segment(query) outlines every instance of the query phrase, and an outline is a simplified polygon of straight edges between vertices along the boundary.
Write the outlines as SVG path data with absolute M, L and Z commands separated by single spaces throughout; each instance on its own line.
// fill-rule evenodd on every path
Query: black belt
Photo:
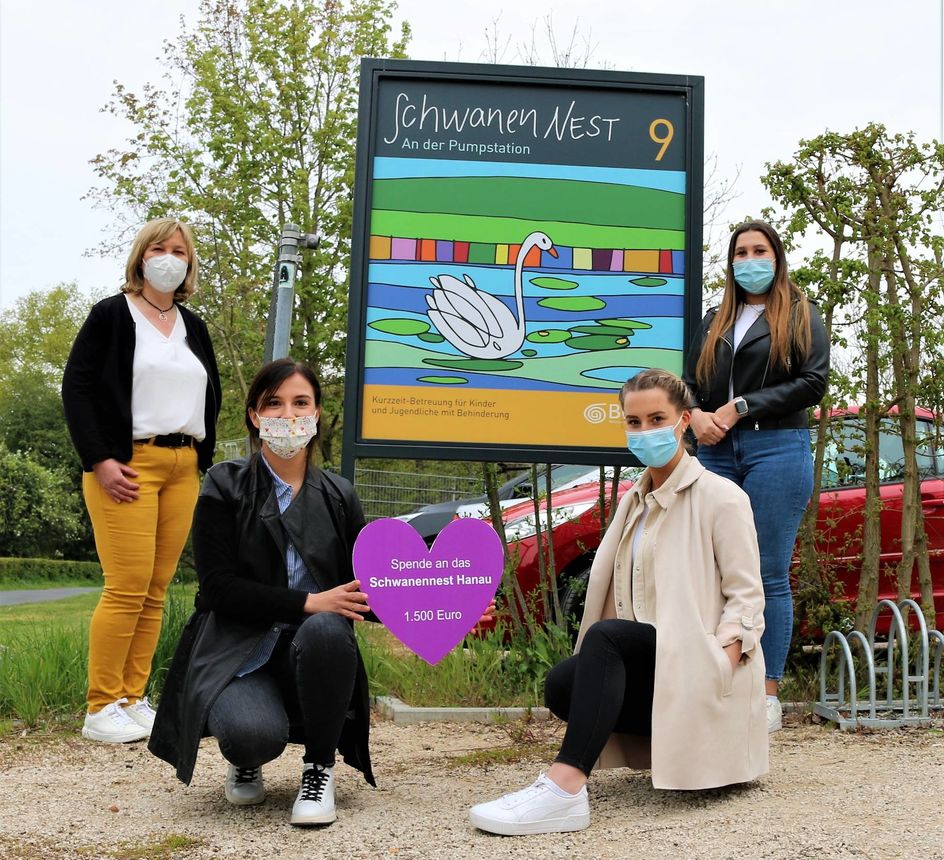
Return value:
M 197 440 L 192 436 L 180 433 L 175 434 L 159 435 L 144 439 L 133 440 L 139 444 L 148 444 L 160 447 L 171 448 L 192 447 L 197 444 Z

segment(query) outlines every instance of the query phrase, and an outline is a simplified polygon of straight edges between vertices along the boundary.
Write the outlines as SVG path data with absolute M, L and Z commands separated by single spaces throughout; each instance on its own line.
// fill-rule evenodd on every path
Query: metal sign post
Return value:
M 282 230 L 271 298 L 264 352 L 264 363 L 289 355 L 291 328 L 294 305 L 294 288 L 296 279 L 300 277 L 301 248 L 316 249 L 320 243 L 320 237 L 315 234 L 302 233 L 299 227 L 293 224 L 285 224 Z

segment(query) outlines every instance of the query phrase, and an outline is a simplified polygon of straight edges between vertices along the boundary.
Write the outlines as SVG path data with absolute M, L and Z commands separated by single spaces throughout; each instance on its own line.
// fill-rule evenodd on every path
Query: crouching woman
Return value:
M 647 468 L 622 499 L 593 561 L 576 653 L 550 670 L 545 685 L 545 701 L 553 713 L 568 723 L 562 745 L 553 765 L 532 786 L 470 809 L 471 822 L 482 830 L 508 835 L 581 830 L 591 823 L 586 783 L 595 767 L 651 768 L 653 787 L 664 789 L 703 789 L 754 780 L 769 770 L 763 659 L 760 650 L 764 604 L 757 540 L 748 496 L 731 481 L 710 473 L 679 444 L 691 418 L 691 394 L 681 379 L 663 370 L 642 371 L 624 385 L 620 395 L 629 449 Z
M 361 506 L 349 482 L 311 466 L 309 458 L 320 412 L 321 392 L 317 378 L 307 365 L 282 358 L 263 367 L 249 386 L 246 411 L 247 429 L 261 448 L 247 458 L 218 464 L 208 472 L 195 510 L 193 545 L 199 584 L 194 613 L 184 630 L 169 672 L 149 744 L 150 751 L 176 767 L 177 777 L 189 785 L 201 737 L 213 735 L 229 765 L 224 791 L 227 801 L 241 806 L 259 803 L 266 799 L 261 766 L 279 756 L 290 741 L 303 745 L 301 785 L 289 819 L 295 825 L 328 824 L 335 820 L 334 769 L 336 749 L 374 785 L 368 749 L 369 715 L 368 684 L 351 623 L 369 614 L 366 596 L 353 576 L 350 551 L 364 520 Z

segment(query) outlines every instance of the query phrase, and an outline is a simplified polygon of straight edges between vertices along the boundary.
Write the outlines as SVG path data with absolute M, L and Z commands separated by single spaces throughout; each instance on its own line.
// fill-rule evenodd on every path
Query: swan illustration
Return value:
M 428 317 L 445 339 L 466 355 L 476 358 L 497 359 L 513 354 L 521 347 L 525 336 L 524 304 L 522 278 L 524 262 L 532 248 L 537 247 L 553 256 L 558 256 L 551 239 L 544 232 L 532 232 L 523 241 L 517 255 L 514 277 L 517 318 L 500 299 L 488 293 L 480 291 L 467 273 L 461 279 L 445 274 L 429 279 L 435 289 L 425 297 L 428 307 Z

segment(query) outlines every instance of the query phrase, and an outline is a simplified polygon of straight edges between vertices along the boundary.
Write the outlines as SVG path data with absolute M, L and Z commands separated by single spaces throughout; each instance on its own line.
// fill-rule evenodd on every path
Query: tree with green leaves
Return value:
M 879 448 L 879 420 L 895 411 L 904 449 L 901 545 L 903 555 L 897 571 L 899 598 L 909 596 L 916 569 L 924 612 L 931 618 L 934 612 L 927 542 L 921 507 L 916 406 L 939 397 L 929 384 L 928 363 L 940 364 L 944 344 L 939 321 L 944 302 L 941 222 L 944 217 L 944 144 L 919 144 L 912 134 L 890 134 L 881 124 L 872 124 L 848 134 L 828 133 L 802 143 L 791 161 L 772 164 L 764 181 L 774 198 L 786 207 L 785 230 L 795 238 L 816 230 L 824 233 L 833 241 L 832 259 L 817 262 L 830 325 L 835 311 L 856 331 L 859 349 L 853 353 L 851 377 L 844 379 L 843 395 L 861 401 L 865 420 L 866 498 L 862 568 L 856 614 L 857 627 L 866 626 L 876 600 L 881 551 Z M 822 471 L 822 449 L 828 435 L 823 417 L 816 463 Z
M 249 380 L 261 363 L 276 243 L 285 222 L 325 237 L 319 249 L 303 252 L 303 278 L 298 284 L 291 354 L 312 364 L 324 384 L 326 399 L 318 438 L 323 458 L 334 461 L 342 398 L 360 57 L 403 56 L 409 33 L 406 25 L 395 39 L 390 30 L 394 3 L 384 0 L 202 0 L 198 22 L 164 47 L 168 69 L 164 88 L 149 84 L 137 95 L 118 82 L 106 111 L 130 121 L 136 131 L 125 144 L 98 155 L 92 163 L 103 184 L 90 195 L 104 207 L 120 209 L 124 223 L 116 225 L 118 245 L 145 219 L 178 214 L 194 225 L 201 264 L 201 287 L 192 301 L 208 324 L 213 337 L 224 385 L 220 438 L 243 435 L 242 408 Z
M 81 293 L 75 282 L 59 284 L 49 290 L 34 290 L 0 313 L 0 392 L 10 385 L 10 380 L 20 373 L 38 374 L 51 387 L 57 391 L 61 383 L 62 373 L 76 334 L 83 322 L 94 299 Z
M 94 299 L 81 293 L 73 282 L 29 293 L 0 315 L 0 448 L 3 452 L 3 463 L 11 470 L 0 479 L 0 519 L 4 519 L 0 541 L 10 555 L 48 554 L 70 558 L 91 558 L 94 548 L 86 511 L 82 503 L 82 469 L 68 433 L 59 392 L 63 368 L 77 332 Z M 49 518 L 48 542 L 43 535 L 42 518 Z

